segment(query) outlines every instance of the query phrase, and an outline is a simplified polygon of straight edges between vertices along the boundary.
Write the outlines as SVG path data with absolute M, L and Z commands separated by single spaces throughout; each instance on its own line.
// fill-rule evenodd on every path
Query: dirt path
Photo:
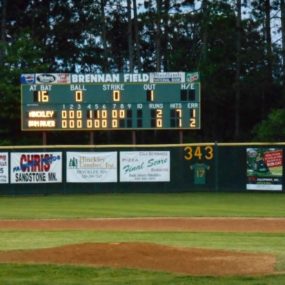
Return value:
M 109 231 L 185 231 L 208 232 L 258 232 L 285 233 L 285 218 L 114 218 L 105 218 L 103 219 L 81 219 L 71 220 L 67 219 L 41 220 L 0 220 L 0 229 L 35 230 L 71 230 L 75 229 L 84 230 Z

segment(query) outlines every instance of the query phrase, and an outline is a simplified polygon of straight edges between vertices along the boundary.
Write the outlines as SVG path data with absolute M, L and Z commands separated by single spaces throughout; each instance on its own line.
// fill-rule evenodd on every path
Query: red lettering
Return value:
M 20 166 L 22 171 L 25 172 L 27 169 L 27 160 L 26 155 L 21 155 L 20 162 Z
M 45 154 L 43 161 L 44 165 L 43 164 L 44 170 L 45 172 L 46 170 L 46 172 L 50 170 L 50 166 L 52 162 L 52 155 Z
M 37 154 L 31 155 L 27 155 L 23 154 L 20 158 L 20 165 L 21 171 L 26 172 L 47 172 L 50 170 L 50 166 L 52 162 L 52 157 L 54 156 L 47 154 L 40 154 L 42 155 Z

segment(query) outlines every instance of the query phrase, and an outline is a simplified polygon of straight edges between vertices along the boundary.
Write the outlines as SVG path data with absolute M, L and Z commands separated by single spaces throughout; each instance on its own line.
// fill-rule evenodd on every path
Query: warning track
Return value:
M 0 220 L 0 229 L 31 230 L 71 230 L 75 229 L 82 230 L 111 231 L 186 231 L 209 232 L 258 232 L 281 233 L 285 233 L 285 218 L 100 218 L 96 219 L 62 219 L 28 220 Z

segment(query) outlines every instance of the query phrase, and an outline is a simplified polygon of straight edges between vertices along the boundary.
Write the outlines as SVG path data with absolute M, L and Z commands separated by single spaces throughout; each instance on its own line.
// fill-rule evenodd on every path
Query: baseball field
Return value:
M 248 193 L 195 193 L 173 194 L 125 194 L 45 196 L 0 197 L 0 284 L 11 285 L 50 284 L 54 285 L 97 284 L 169 284 L 174 285 L 179 284 L 242 284 L 249 285 L 285 284 L 285 195 L 281 193 L 267 193 L 252 192 Z

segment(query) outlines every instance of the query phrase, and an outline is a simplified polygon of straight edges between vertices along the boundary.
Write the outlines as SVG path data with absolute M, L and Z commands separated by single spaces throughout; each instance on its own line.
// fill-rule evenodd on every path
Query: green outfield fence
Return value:
M 253 191 L 265 191 L 284 192 L 284 152 L 285 143 L 197 143 L 195 144 L 159 145 L 91 145 L 78 146 L 70 145 L 61 146 L 57 145 L 43 146 L 9 146 L 0 148 L 0 195 L 15 195 L 38 194 L 46 195 L 58 193 L 66 194 L 79 193 L 161 192 L 183 192 L 206 191 L 216 192 L 221 191 L 240 191 L 244 192 Z

